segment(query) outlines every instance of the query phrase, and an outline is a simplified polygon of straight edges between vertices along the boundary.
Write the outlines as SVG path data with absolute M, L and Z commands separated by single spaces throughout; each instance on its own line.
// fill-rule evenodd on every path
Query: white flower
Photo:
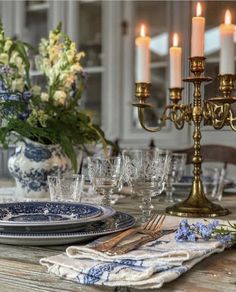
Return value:
M 56 70 L 56 68 L 50 68 L 47 73 L 45 72 L 49 80 L 49 84 L 50 86 L 53 85 L 57 78 L 60 72 L 59 70 Z
M 37 85 L 33 85 L 30 91 L 31 91 L 31 93 L 35 96 L 39 96 L 41 91 L 41 87 Z
M 79 62 L 81 58 L 85 57 L 85 53 L 84 52 L 80 52 L 76 54 L 76 61 L 78 61 Z
M 15 64 L 16 62 L 16 58 L 19 57 L 18 52 L 14 52 L 11 54 L 10 63 Z
M 49 57 L 50 61 L 54 63 L 57 62 L 58 58 L 59 60 L 60 54 L 60 50 L 61 50 L 60 46 L 56 45 L 52 47 L 49 50 Z
M 9 60 L 8 54 L 4 53 L 1 53 L 0 56 L 0 63 L 7 64 Z
M 54 95 L 53 97 L 56 102 L 56 104 L 59 104 L 64 105 L 65 103 L 65 102 L 67 95 L 65 91 L 61 90 L 57 90 Z
M 17 71 L 18 69 L 18 75 L 22 75 L 20 76 L 24 75 L 24 72 L 25 68 L 23 64 L 22 62 L 22 64 L 18 66 Z
M 78 62 L 73 65 L 71 67 L 72 72 L 75 73 L 82 71 L 82 67 Z
M 75 52 L 71 50 L 67 51 L 67 58 L 70 63 L 72 62 L 75 57 Z
M 69 74 L 65 79 L 64 81 L 64 85 L 65 87 L 70 89 L 75 80 L 75 76 L 73 74 Z
M 42 92 L 41 95 L 41 99 L 43 102 L 47 102 L 49 100 L 49 96 L 48 93 Z
M 20 57 L 16 55 L 14 59 L 15 59 L 14 64 L 17 68 L 18 69 L 18 73 L 21 75 L 25 74 L 24 73 L 25 65 L 21 57 Z
M 70 49 L 76 51 L 76 43 L 75 42 L 71 42 L 70 47 Z
M 47 39 L 42 38 L 40 43 L 39 46 L 39 53 L 43 56 L 47 56 L 48 52 L 47 49 L 49 44 Z
M 23 92 L 24 86 L 24 82 L 22 78 L 18 78 L 12 81 L 12 85 L 11 88 L 14 93 L 16 91 Z
M 39 70 L 42 71 L 47 77 L 49 74 L 49 70 L 51 69 L 50 62 L 48 59 L 44 58 L 41 60 L 40 61 L 38 57 L 38 61 L 37 59 L 38 63 L 37 64 Z
M 49 42 L 50 44 L 54 44 L 59 40 L 60 36 L 61 35 L 52 31 L 50 31 L 49 36 Z
M 10 48 L 12 45 L 12 41 L 10 39 L 6 39 L 8 40 L 6 41 L 4 47 L 4 51 L 7 52 Z
M 66 54 L 69 62 L 71 63 L 73 60 L 77 55 L 76 45 L 73 41 L 70 46 L 70 48 L 71 49 L 67 50 Z

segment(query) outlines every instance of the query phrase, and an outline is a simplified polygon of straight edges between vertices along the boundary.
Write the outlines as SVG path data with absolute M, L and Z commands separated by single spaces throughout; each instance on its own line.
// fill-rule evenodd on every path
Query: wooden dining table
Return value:
M 39 264 L 39 260 L 44 257 L 51 256 L 64 252 L 67 246 L 19 246 L 0 244 L 0 292 L 32 292 L 36 291 L 55 292 L 61 291 L 66 292 L 75 292 L 79 291 L 86 292 L 105 291 L 128 292 L 141 291 L 133 288 L 125 287 L 120 287 L 112 288 L 105 286 L 87 286 L 65 280 L 47 273 L 47 269 Z M 196 265 L 190 270 L 177 279 L 172 282 L 165 284 L 162 288 L 154 290 L 142 290 L 142 291 L 179 292 L 236 292 L 236 247 L 234 246 L 221 253 L 212 255 Z M 131 198 L 131 195 L 122 195 L 114 206 L 115 209 L 137 216 L 140 214 L 139 205 L 139 199 Z M 234 194 L 224 195 L 221 204 L 230 209 L 231 214 L 222 218 L 236 220 L 236 193 Z M 161 202 L 158 198 L 153 200 L 155 212 L 164 212 L 165 208 L 168 204 Z

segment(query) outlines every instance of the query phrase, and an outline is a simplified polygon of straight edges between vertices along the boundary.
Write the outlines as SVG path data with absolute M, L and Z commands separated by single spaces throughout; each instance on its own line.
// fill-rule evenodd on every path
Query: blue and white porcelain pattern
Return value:
M 17 202 L 15 203 L 8 203 L 0 204 L 0 231 L 10 232 L 14 231 L 23 232 L 39 231 L 41 232 L 45 231 L 68 230 L 79 228 L 83 225 L 89 224 L 97 221 L 104 220 L 115 214 L 115 210 L 110 207 L 94 205 L 95 204 L 79 203 L 49 202 Z
M 36 199 L 47 198 L 49 197 L 49 193 L 47 180 L 47 176 L 51 175 L 55 175 L 62 174 L 69 170 L 70 166 L 70 163 L 68 159 L 63 153 L 60 145 L 45 145 L 32 141 L 28 139 L 24 139 L 17 143 L 15 152 L 9 159 L 8 164 L 9 172 L 14 178 L 16 182 L 16 193 L 18 197 L 23 198 L 29 198 Z
M 27 233 L 17 232 L 0 232 L 0 243 L 6 244 L 21 245 L 41 246 L 46 245 L 59 245 L 72 243 L 84 241 L 89 239 L 108 234 L 125 230 L 132 227 L 135 223 L 135 219 L 130 215 L 121 212 L 117 212 L 109 218 L 101 221 L 96 222 L 92 222 L 92 223 L 83 227 L 85 228 L 79 231 L 65 232 L 61 231 L 55 232 L 31 232 Z

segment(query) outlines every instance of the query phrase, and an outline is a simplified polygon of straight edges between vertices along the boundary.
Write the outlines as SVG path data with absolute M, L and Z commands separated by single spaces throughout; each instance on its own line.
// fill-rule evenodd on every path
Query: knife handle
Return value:
M 174 229 L 170 230 L 162 230 L 153 236 L 144 236 L 139 239 L 123 245 L 114 247 L 106 252 L 109 255 L 122 255 L 128 252 L 138 248 L 143 245 L 151 241 L 156 240 L 167 234 L 172 233 L 176 230 Z
M 111 249 L 106 253 L 109 255 L 122 255 L 132 250 L 136 249 L 141 246 L 149 242 L 150 241 L 154 240 L 154 238 L 150 236 L 144 236 L 137 240 L 123 245 L 122 246 L 118 246 Z

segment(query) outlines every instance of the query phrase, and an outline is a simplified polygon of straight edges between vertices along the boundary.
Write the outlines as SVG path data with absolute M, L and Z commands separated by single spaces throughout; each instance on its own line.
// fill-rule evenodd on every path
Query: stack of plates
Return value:
M 15 203 L 8 203 L 0 204 L 0 243 L 19 245 L 55 245 L 72 243 L 86 240 L 91 238 L 124 230 L 132 227 L 135 223 L 135 219 L 131 216 L 125 213 L 117 212 L 110 207 L 79 203 L 47 202 L 17 202 Z

